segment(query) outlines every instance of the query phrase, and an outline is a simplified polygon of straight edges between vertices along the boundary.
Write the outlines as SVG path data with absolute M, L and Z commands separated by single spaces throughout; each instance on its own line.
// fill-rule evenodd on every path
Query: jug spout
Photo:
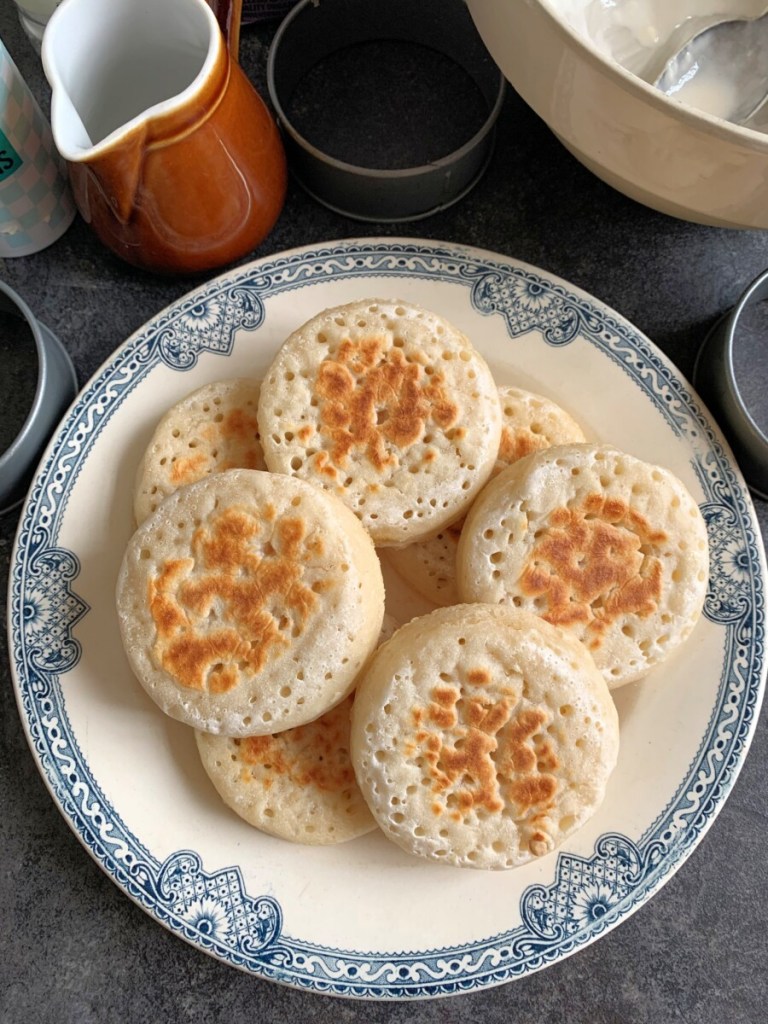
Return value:
M 57 122 L 57 139 L 60 139 L 65 150 L 72 153 L 86 153 L 92 148 L 93 142 L 83 122 L 68 93 L 60 89 L 53 93 L 51 104 L 51 118 Z
M 132 0 L 66 0 L 53 14 L 44 36 L 42 54 L 44 68 L 52 89 L 52 118 L 56 143 L 65 159 L 83 159 L 85 150 L 98 146 L 114 133 L 129 129 L 138 119 L 163 115 L 183 106 L 209 73 L 223 42 L 212 9 L 202 0 L 165 0 L 161 3 L 137 6 Z

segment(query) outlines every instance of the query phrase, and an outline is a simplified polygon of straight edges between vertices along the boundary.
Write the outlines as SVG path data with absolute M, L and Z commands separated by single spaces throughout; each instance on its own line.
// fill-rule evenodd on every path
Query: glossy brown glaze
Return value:
M 238 60 L 240 31 L 242 16 L 242 0 L 207 0 L 216 17 L 224 37 L 227 42 L 230 53 L 234 60 Z
M 245 256 L 268 234 L 282 209 L 286 187 L 286 161 L 278 129 L 267 107 L 237 63 L 230 56 L 222 38 L 215 65 L 187 104 L 169 113 L 149 118 L 105 147 L 99 146 L 88 160 L 69 163 L 74 199 L 83 217 L 108 247 L 128 262 L 150 271 L 192 273 L 218 267 Z

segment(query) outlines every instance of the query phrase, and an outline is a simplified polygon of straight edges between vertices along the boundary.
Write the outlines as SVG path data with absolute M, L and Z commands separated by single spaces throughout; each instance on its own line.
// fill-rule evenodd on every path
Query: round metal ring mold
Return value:
M 693 384 L 720 424 L 733 449 L 737 461 L 751 490 L 759 497 L 768 500 L 768 438 L 758 426 L 743 397 L 736 378 L 734 366 L 734 344 L 740 318 L 747 306 L 768 298 L 768 269 L 751 282 L 731 311 L 718 321 L 707 335 L 697 355 L 693 373 Z
M 466 195 L 483 175 L 493 151 L 495 125 L 502 106 L 505 88 L 504 77 L 489 55 L 462 0 L 367 0 L 363 6 L 358 0 L 299 0 L 280 24 L 268 55 L 267 80 L 270 98 L 283 133 L 290 169 L 303 188 L 314 198 L 337 213 L 357 220 L 396 223 L 425 218 L 454 204 Z M 395 40 L 426 45 L 449 58 L 468 73 L 484 96 L 489 112 L 484 124 L 460 148 L 430 163 L 403 169 L 378 169 L 345 162 L 325 153 L 299 133 L 285 111 L 296 86 L 318 61 L 345 47 L 376 40 Z
M 12 288 L 0 280 L 0 311 L 17 316 L 26 322 L 35 345 L 37 357 L 37 383 L 32 405 L 20 430 L 8 448 L 0 454 L 0 515 L 10 512 L 22 501 L 37 463 L 57 423 L 77 393 L 77 378 L 69 356 L 59 340 L 46 326 L 36 319 L 28 306 Z

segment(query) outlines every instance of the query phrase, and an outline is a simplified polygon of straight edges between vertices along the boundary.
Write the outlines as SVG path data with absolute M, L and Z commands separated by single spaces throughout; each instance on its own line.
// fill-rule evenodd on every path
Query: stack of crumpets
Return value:
M 688 639 L 701 613 L 709 568 L 706 529 L 695 500 L 669 471 L 587 438 L 571 415 L 547 397 L 497 382 L 470 340 L 440 315 L 410 302 L 375 298 L 323 310 L 286 338 L 262 380 L 239 379 L 208 383 L 171 408 L 160 421 L 138 468 L 134 498 L 135 532 L 126 549 L 116 591 L 122 641 L 135 676 L 161 710 L 194 729 L 203 766 L 224 803 L 251 825 L 271 835 L 310 845 L 345 842 L 377 828 L 407 853 L 437 863 L 489 869 L 509 869 L 553 851 L 600 808 L 619 754 L 619 720 L 610 690 L 646 675 Z M 401 608 L 385 606 L 384 568 L 390 565 L 420 599 L 426 611 L 404 623 Z

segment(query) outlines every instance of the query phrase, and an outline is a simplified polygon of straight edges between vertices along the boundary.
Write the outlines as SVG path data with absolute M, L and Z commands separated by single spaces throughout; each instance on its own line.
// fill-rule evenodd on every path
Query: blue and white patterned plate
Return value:
M 590 297 L 540 271 L 489 252 L 413 240 L 383 239 L 340 242 L 270 257 L 218 278 L 163 311 L 123 345 L 87 385 L 58 431 L 38 472 L 23 513 L 12 565 L 9 625 L 19 708 L 38 765 L 60 810 L 92 856 L 121 888 L 168 929 L 219 959 L 259 976 L 313 991 L 365 998 L 406 999 L 475 990 L 505 982 L 556 962 L 619 923 L 654 893 L 687 857 L 718 813 L 742 764 L 755 726 L 765 679 L 765 558 L 751 500 L 718 430 L 671 364 L 625 320 Z M 409 299 L 442 313 L 466 332 L 489 361 L 499 383 L 517 383 L 555 398 L 579 420 L 588 434 L 669 468 L 683 479 L 700 504 L 710 532 L 711 572 L 704 616 L 680 654 L 650 676 L 617 692 L 622 732 L 621 755 L 602 809 L 564 848 L 509 873 L 461 870 L 412 859 L 377 832 L 337 848 L 300 847 L 257 833 L 224 807 L 201 769 L 191 731 L 159 713 L 132 676 L 121 649 L 112 595 L 122 551 L 132 531 L 131 498 L 136 465 L 158 418 L 171 403 L 208 380 L 262 374 L 288 331 L 328 305 L 373 296 Z M 418 601 L 391 584 L 399 612 L 419 610 Z

